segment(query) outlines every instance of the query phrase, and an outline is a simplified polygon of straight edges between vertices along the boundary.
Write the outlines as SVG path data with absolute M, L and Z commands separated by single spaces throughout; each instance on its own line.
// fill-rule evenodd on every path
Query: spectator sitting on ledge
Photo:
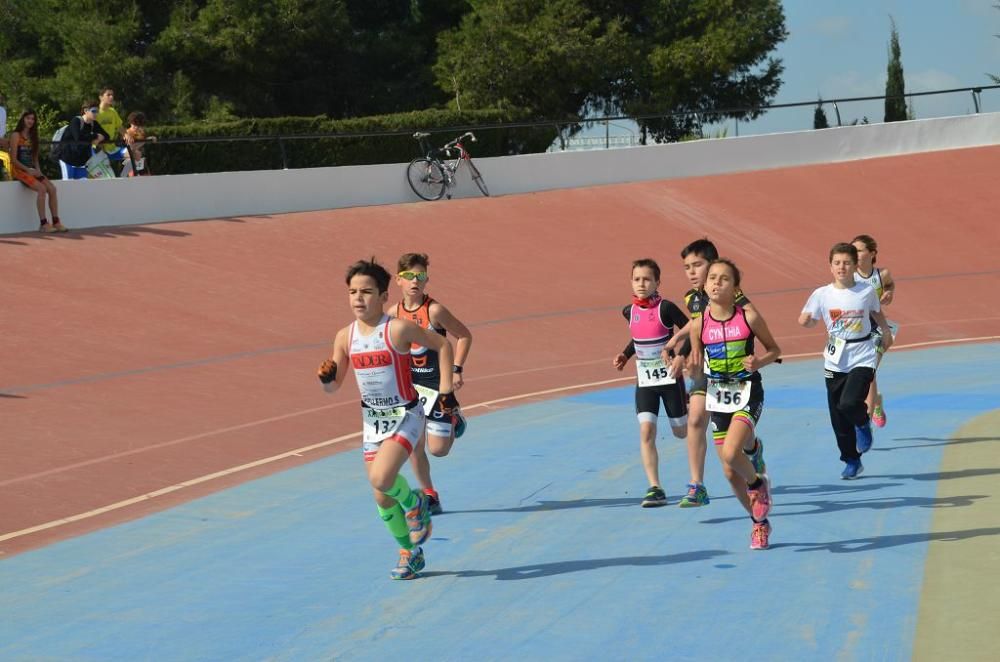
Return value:
M 10 153 L 13 164 L 13 177 L 37 194 L 36 206 L 40 224 L 40 231 L 48 233 L 55 232 L 66 232 L 67 230 L 60 222 L 58 208 L 57 192 L 54 185 L 41 171 L 38 157 L 39 147 L 37 116 L 34 110 L 28 109 L 21 116 L 10 139 Z M 51 226 L 45 216 L 46 198 L 52 217 Z

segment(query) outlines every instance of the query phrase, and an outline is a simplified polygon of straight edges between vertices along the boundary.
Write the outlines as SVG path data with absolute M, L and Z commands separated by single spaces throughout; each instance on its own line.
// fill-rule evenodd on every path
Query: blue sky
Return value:
M 986 73 L 1000 74 L 1000 38 L 1000 11 L 993 7 L 997 0 L 840 0 L 825 2 L 810 0 L 785 0 L 786 26 L 790 34 L 775 54 L 785 62 L 784 83 L 774 102 L 781 103 L 816 99 L 820 94 L 824 99 L 884 94 L 891 14 L 899 31 L 906 90 L 910 92 L 992 84 Z M 969 113 L 974 110 L 970 94 L 916 98 L 915 107 L 917 118 Z M 812 127 L 812 113 L 808 110 L 774 110 L 754 128 L 774 131 Z M 882 121 L 883 103 L 841 104 L 841 115 L 844 122 L 866 115 L 873 121 Z M 1000 89 L 982 93 L 983 110 L 1000 111 Z M 828 117 L 834 122 L 832 108 L 827 107 Z
M 789 35 L 774 54 L 784 61 L 783 83 L 774 103 L 785 103 L 862 96 L 884 95 L 891 14 L 899 31 L 906 92 L 915 92 L 993 84 L 986 73 L 1000 74 L 1000 10 L 993 7 L 997 0 L 787 0 L 783 3 Z M 812 129 L 813 108 L 772 110 L 754 123 L 740 123 L 739 135 Z M 970 93 L 915 98 L 914 107 L 917 118 L 967 114 L 975 111 Z M 883 121 L 884 101 L 840 104 L 841 119 L 846 124 L 866 116 L 873 122 Z M 982 92 L 982 111 L 1000 111 L 1000 89 Z M 611 128 L 611 134 L 626 135 L 634 131 L 634 124 L 622 122 Z M 604 136 L 604 126 L 592 126 L 584 135 Z M 832 106 L 824 106 L 832 126 L 837 122 Z M 736 125 L 731 121 L 723 126 L 731 137 Z M 705 127 L 706 136 L 720 131 L 720 127 Z

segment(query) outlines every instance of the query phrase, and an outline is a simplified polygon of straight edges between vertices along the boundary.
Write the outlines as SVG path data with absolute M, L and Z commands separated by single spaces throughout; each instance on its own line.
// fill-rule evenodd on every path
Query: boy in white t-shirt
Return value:
M 874 374 L 877 358 L 875 345 L 871 342 L 872 332 L 871 320 L 875 321 L 883 334 L 883 346 L 886 351 L 892 345 L 892 337 L 875 290 L 866 283 L 854 283 L 858 260 L 857 248 L 850 243 L 836 243 L 830 251 L 830 267 L 835 281 L 814 291 L 805 305 L 798 321 L 803 327 L 812 327 L 821 319 L 826 323 L 828 336 L 824 351 L 824 363 L 830 418 L 845 467 L 841 475 L 843 479 L 855 479 L 864 471 L 860 456 L 871 448 L 873 438 L 866 399 Z

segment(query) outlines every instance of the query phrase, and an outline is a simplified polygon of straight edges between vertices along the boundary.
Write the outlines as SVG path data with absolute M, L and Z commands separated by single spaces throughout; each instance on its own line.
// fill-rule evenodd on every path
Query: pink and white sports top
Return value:
M 355 374 L 363 405 L 377 409 L 387 409 L 412 403 L 418 396 L 412 384 L 409 347 L 404 353 L 395 348 L 389 336 L 390 317 L 384 313 L 372 334 L 365 336 L 360 333 L 357 320 L 352 324 L 349 339 L 349 354 Z
M 634 304 L 624 309 L 623 313 L 627 319 L 637 358 L 641 360 L 658 358 L 663 347 L 673 335 L 673 326 L 683 327 L 688 320 L 673 302 L 657 297 L 650 299 L 651 304 L 648 308 Z

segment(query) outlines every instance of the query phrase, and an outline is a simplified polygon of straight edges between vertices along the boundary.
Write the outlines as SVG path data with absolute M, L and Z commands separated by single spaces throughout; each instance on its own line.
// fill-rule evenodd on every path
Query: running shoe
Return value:
M 769 536 L 772 529 L 769 521 L 765 521 L 761 522 L 753 522 L 750 547 L 751 550 L 765 550 L 769 548 Z
M 873 410 L 872 416 L 872 420 L 878 428 L 883 428 L 886 424 L 887 418 L 882 405 L 876 405 Z
M 663 490 L 657 486 L 651 486 L 647 491 L 647 492 L 641 503 L 642 507 L 646 508 L 655 507 L 659 507 L 667 505 L 667 498 Z
M 422 548 L 416 547 L 413 551 L 409 550 L 401 549 L 398 564 L 391 572 L 391 578 L 395 580 L 408 580 L 417 578 L 425 566 L 425 560 Z
M 428 505 L 430 513 L 433 516 L 439 515 L 443 513 L 443 509 L 441 505 L 439 495 L 436 493 L 427 492 L 426 494 L 428 501 Z
M 755 489 L 748 489 L 747 491 L 750 501 L 753 519 L 759 521 L 763 521 L 767 516 L 770 511 L 771 507 L 770 478 L 765 474 L 757 474 L 761 484 Z
M 869 451 L 873 444 L 873 434 L 870 422 L 866 422 L 863 426 L 856 426 L 856 449 L 859 454 L 862 454 Z
M 40 224 L 39 231 L 43 233 L 55 233 L 59 231 L 59 230 L 49 223 L 45 221 L 45 223 Z
M 704 485 L 699 483 L 687 483 L 688 492 L 682 498 L 679 503 L 679 507 L 683 508 L 698 507 L 710 504 L 709 496 Z
M 52 224 L 53 232 L 57 232 L 64 233 L 70 231 L 59 221 L 54 221 Z
M 841 474 L 842 479 L 847 480 L 852 480 L 856 479 L 860 476 L 864 469 L 860 459 L 856 460 L 848 460 L 844 463 L 846 465 Z
M 417 498 L 417 502 L 412 509 L 406 511 L 405 516 L 409 530 L 409 537 L 412 544 L 416 546 L 424 543 L 429 537 L 431 533 L 432 527 L 431 515 L 429 507 L 429 498 L 421 491 L 416 489 L 415 494 Z
M 454 435 L 455 439 L 460 438 L 466 430 L 467 423 L 465 419 L 457 409 L 454 413 Z
M 764 459 L 763 452 L 764 450 L 762 440 L 758 437 L 756 439 L 757 445 L 756 452 L 747 455 L 754 467 L 754 471 L 759 474 L 766 474 L 766 463 Z

